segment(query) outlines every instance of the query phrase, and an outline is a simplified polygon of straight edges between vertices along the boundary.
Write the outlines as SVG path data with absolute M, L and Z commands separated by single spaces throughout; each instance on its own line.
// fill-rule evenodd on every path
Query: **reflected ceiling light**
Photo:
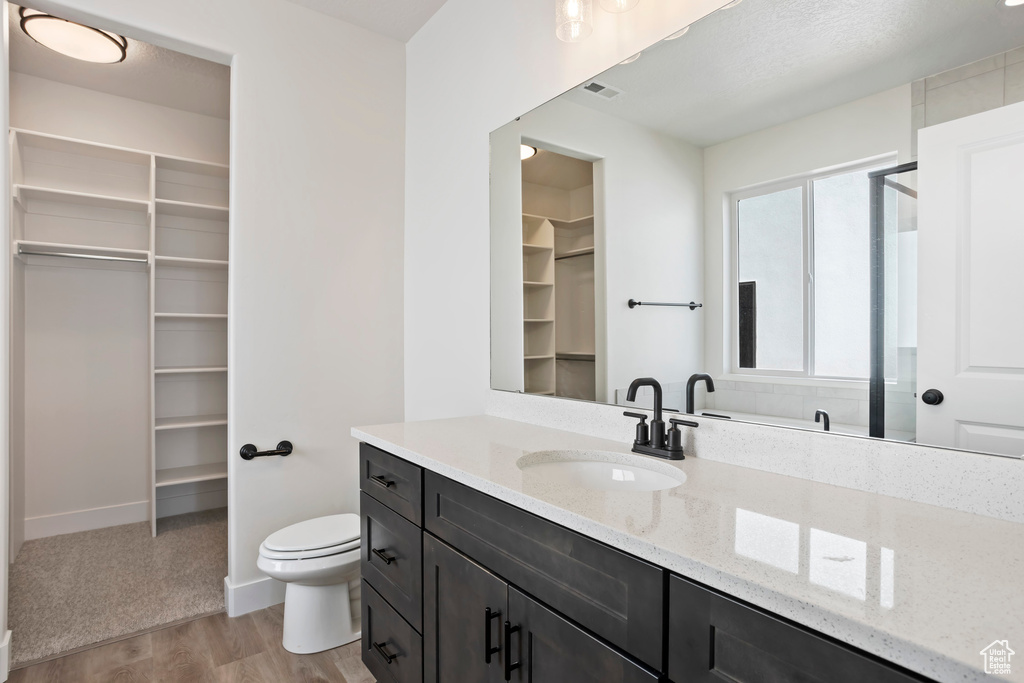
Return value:
M 525 160 L 530 158 L 536 155 L 538 150 L 534 147 L 525 144 L 521 144 L 521 160 Z
M 639 52 L 631 56 L 620 62 L 620 65 L 630 64 L 638 60 L 642 53 L 643 52 Z
M 21 29 L 36 42 L 63 55 L 84 61 L 109 64 L 123 62 L 126 56 L 127 41 L 123 36 L 62 19 L 37 10 L 22 7 L 19 11 Z
M 674 33 L 666 37 L 664 40 L 674 40 L 679 38 L 685 35 L 689 31 L 690 27 L 689 25 L 681 30 Z
M 639 0 L 600 0 L 601 7 L 606 11 L 612 13 L 620 13 L 628 11 L 634 8 L 638 4 Z
M 565 42 L 579 42 L 588 37 L 593 32 L 592 17 L 592 0 L 556 0 L 556 37 Z
M 1024 0 L 1002 0 L 1004 5 L 1010 7 L 1014 7 L 1024 5 Z

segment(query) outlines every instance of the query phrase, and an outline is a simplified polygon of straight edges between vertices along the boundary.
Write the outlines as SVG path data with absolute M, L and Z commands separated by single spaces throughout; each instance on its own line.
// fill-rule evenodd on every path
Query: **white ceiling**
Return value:
M 548 186 L 570 191 L 593 184 L 593 162 L 581 160 L 539 148 L 534 156 L 522 161 L 522 181 L 530 183 Z
M 225 119 L 229 117 L 230 67 L 128 38 L 126 61 L 118 64 L 95 64 L 72 59 L 41 46 L 20 30 L 17 6 L 11 4 L 9 8 L 10 28 L 10 67 L 13 71 L 128 98 Z
M 401 41 L 406 42 L 430 19 L 446 0 L 289 0 L 295 3 L 316 11 L 348 22 Z
M 801 117 L 1024 45 L 1024 7 L 1006 8 L 991 0 L 743 0 L 739 6 L 717 12 L 692 26 L 684 37 L 660 43 L 644 52 L 635 63 L 614 67 L 594 79 L 624 91 L 616 100 L 602 100 L 577 88 L 564 95 L 566 99 L 703 146 L 707 146 Z

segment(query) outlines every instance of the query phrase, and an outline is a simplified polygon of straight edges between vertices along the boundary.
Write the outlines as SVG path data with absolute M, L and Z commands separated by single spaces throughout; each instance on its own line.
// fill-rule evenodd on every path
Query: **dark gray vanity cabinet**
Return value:
M 424 633 L 424 683 L 443 683 L 465 681 L 484 683 L 503 683 L 504 653 L 501 646 L 504 620 L 507 613 L 507 583 L 483 567 L 426 533 L 423 544 L 424 592 L 423 598 L 425 623 L 429 626 Z
M 783 682 L 860 683 L 914 683 L 924 680 L 904 673 L 889 665 L 764 612 L 737 602 L 677 576 L 670 577 L 668 669 L 669 679 L 677 683 L 718 683 L 724 680 L 739 683 Z
M 926 680 L 852 648 L 702 586 L 552 522 L 365 444 L 361 444 L 363 621 L 362 659 L 378 681 L 390 683 L 615 683 L 693 683 L 729 681 L 736 683 L 920 683 Z
M 506 680 L 527 683 L 653 683 L 660 679 L 657 675 L 525 594 L 445 543 L 427 534 L 424 538 L 424 619 L 427 626 L 424 633 L 424 683 L 466 682 L 471 683 L 500 683 Z

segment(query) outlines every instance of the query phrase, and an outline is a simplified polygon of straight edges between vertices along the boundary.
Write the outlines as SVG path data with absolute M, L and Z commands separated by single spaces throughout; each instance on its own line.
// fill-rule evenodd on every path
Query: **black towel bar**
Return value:
M 293 449 L 292 443 L 286 440 L 278 443 L 277 448 L 278 449 L 260 452 L 254 444 L 245 444 L 240 450 L 240 456 L 245 460 L 251 460 L 257 457 L 278 456 L 287 456 L 291 454 Z

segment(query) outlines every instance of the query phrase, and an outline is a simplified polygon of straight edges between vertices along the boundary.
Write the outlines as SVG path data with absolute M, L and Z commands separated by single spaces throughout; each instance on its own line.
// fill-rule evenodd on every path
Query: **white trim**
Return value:
M 0 681 L 6 681 L 9 675 L 10 665 L 10 646 L 12 631 L 6 630 L 3 640 L 0 644 Z
M 235 617 L 284 602 L 286 584 L 269 577 L 265 577 L 247 583 L 232 586 L 226 576 L 224 580 L 225 592 L 225 603 L 228 616 Z
M 29 540 L 64 534 L 97 529 L 145 521 L 149 520 L 150 510 L 150 502 L 145 500 L 136 502 L 34 517 L 25 519 L 25 540 Z

